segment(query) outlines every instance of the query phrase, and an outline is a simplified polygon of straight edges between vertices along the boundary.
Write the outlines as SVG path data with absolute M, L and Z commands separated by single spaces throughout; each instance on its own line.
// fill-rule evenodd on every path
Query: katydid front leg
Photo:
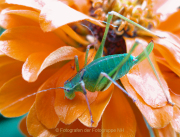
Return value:
M 84 81 L 83 80 L 79 83 L 81 83 L 81 86 L 83 90 L 84 96 L 85 94 L 86 101 L 89 111 L 91 119 L 91 128 L 93 123 L 94 123 L 92 113 L 91 111 L 89 102 L 87 96 L 87 91 L 86 90 Z
M 76 69 L 77 73 L 79 72 L 79 65 L 78 56 L 76 55 L 74 56 Z

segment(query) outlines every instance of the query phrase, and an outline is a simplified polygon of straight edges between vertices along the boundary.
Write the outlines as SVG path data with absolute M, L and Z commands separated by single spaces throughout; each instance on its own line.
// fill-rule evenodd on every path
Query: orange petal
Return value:
M 176 18 L 180 16 L 180 10 L 178 10 L 174 13 L 169 15 L 166 19 L 166 20 L 160 22 L 159 27 L 158 25 L 158 29 L 162 30 L 167 31 L 173 32 L 179 30 L 180 28 L 180 19 L 178 18 Z
M 155 10 L 155 12 L 160 13 L 161 13 L 162 16 L 161 17 L 162 22 L 163 21 L 167 19 L 168 17 L 172 15 L 176 12 L 178 11 L 178 6 L 180 5 L 180 1 L 176 0 L 164 0 L 159 3 L 162 5 L 158 6 L 160 7 L 156 6 L 157 10 Z M 176 17 L 176 21 L 179 21 L 177 19 Z M 166 25 L 171 26 L 169 24 Z
M 72 30 L 68 25 L 65 25 L 60 28 L 65 32 L 67 33 L 65 34 L 67 34 L 72 38 L 81 44 L 86 45 L 90 44 L 89 43 L 89 42 L 80 37 L 77 33 Z
M 34 83 L 29 83 L 23 80 L 21 76 L 17 76 L 13 78 L 7 82 L 1 87 L 0 92 L 0 109 L 2 109 L 1 113 L 5 116 L 8 117 L 13 117 L 22 115 L 28 112 L 34 101 L 35 97 L 34 95 L 30 95 L 36 92 L 39 87 L 44 81 L 46 79 L 51 75 L 54 73 L 55 69 L 49 69 L 45 71 L 44 71 L 37 81 Z
M 21 9 L 17 10 L 13 10 L 5 9 L 1 11 L 1 14 L 11 14 L 20 16 L 25 17 L 34 21 L 37 22 L 39 21 L 39 13 L 35 11 L 27 10 L 19 10 Z
M 132 68 L 127 75 L 128 79 L 129 82 L 136 91 L 143 99 L 147 104 L 154 108 L 165 106 L 167 102 L 166 98 L 162 89 L 147 59 L 144 60 Z M 151 52 L 150 57 L 150 58 L 157 72 L 164 89 L 167 95 L 170 100 L 170 96 L 168 87 L 158 67 L 154 58 L 153 54 Z M 129 51 L 131 47 L 130 45 L 134 45 L 133 44 L 135 40 L 133 39 L 128 38 L 124 39 L 126 40 L 127 51 Z M 142 49 L 142 47 L 138 46 L 133 53 L 133 55 L 137 56 L 138 55 L 141 53 Z M 141 39 L 139 39 L 144 46 L 147 46 L 148 44 L 148 43 Z
M 21 5 L 14 4 L 10 4 L 4 3 L 0 5 L 0 9 L 2 10 L 6 9 L 13 10 L 19 10 L 17 9 L 23 10 L 27 10 L 38 11 L 36 9 L 29 7 Z
M 26 134 L 26 137 L 33 137 L 28 133 L 26 123 L 26 117 L 22 119 L 19 125 L 19 127 L 21 131 L 25 136 Z
M 47 90 L 49 91 L 42 92 L 38 94 L 37 95 L 35 104 L 36 106 L 36 111 L 38 119 L 42 124 L 48 128 L 55 128 L 59 122 L 60 121 L 55 111 L 54 106 L 55 94 L 55 90 Z M 39 91 L 46 89 L 52 88 L 55 87 L 59 77 L 58 78 L 57 73 L 56 73 L 51 77 L 44 83 L 43 84 L 39 89 Z M 60 67 L 59 63 L 58 66 Z M 49 120 L 50 119 L 52 120 Z
M 74 47 L 78 47 L 79 46 L 77 42 L 70 37 L 63 31 L 62 31 L 61 27 L 53 31 L 56 35 L 57 35 L 68 45 L 70 45 Z
M 40 70 L 42 64 L 45 59 L 48 55 L 50 53 L 44 52 L 36 52 L 38 53 L 34 53 L 32 54 L 28 57 L 23 65 L 22 70 L 22 75 L 24 79 L 25 80 L 29 82 L 33 82 L 36 81 L 37 78 L 41 71 Z
M 110 136 L 134 137 L 136 133 L 136 120 L 130 105 L 123 93 L 119 88 L 115 87 L 114 90 L 112 97 L 109 103 L 106 108 L 102 117 L 102 129 L 108 130 L 106 129 L 108 129 L 112 131 L 113 132 L 103 132 L 102 135 L 103 137 Z
M 27 59 L 23 66 L 22 71 L 23 78 L 27 81 L 32 82 L 34 82 L 37 78 L 40 73 L 46 68 L 51 65 L 56 63 L 60 61 L 74 59 L 75 54 L 76 55 L 79 56 L 83 53 L 74 48 L 69 46 L 65 46 L 56 50 L 50 54 L 44 52 L 31 54 Z
M 34 8 L 38 10 L 39 10 L 44 6 L 46 1 L 49 1 L 47 0 L 25 0 L 27 1 L 21 0 L 15 0 L 17 1 L 11 0 L 6 0 L 6 3 L 10 4 L 14 4 L 21 5 Z
M 57 137 L 67 136 L 65 137 L 79 136 L 83 136 L 81 135 L 88 137 L 100 137 L 101 133 L 101 121 L 97 128 L 90 128 L 86 127 L 77 120 L 70 125 L 66 125 L 60 122 L 56 128 L 52 129 L 48 129 L 41 124 L 38 119 L 36 115 L 36 111 L 35 106 L 33 106 L 30 111 L 27 118 L 27 126 L 29 133 L 33 136 L 55 136 L 60 135 Z M 50 120 L 52 119 L 47 119 Z
M 80 122 L 77 120 L 74 122 L 68 127 L 69 131 L 66 129 L 61 128 L 58 130 L 64 130 L 64 133 L 63 131 L 60 132 L 63 132 L 62 135 L 64 137 L 82 137 L 80 136 L 87 137 L 101 137 L 102 132 L 101 123 L 102 123 L 101 120 L 96 128 L 90 128 L 85 126 Z M 59 135 L 58 137 L 60 137 Z
M 179 72 L 176 74 L 179 74 L 180 72 L 179 70 L 180 66 L 180 43 L 179 45 L 180 41 L 180 38 L 173 34 L 168 32 L 156 31 L 154 32 L 157 33 L 158 33 L 165 36 L 167 38 L 163 39 L 154 39 L 155 45 L 154 44 L 154 49 L 156 49 L 163 57 L 169 65 L 174 70 L 176 71 L 174 72 Z
M 57 28 L 66 24 L 74 22 L 83 20 L 87 20 L 95 24 L 100 26 L 104 26 L 104 25 L 95 19 L 92 18 L 82 13 L 71 8 L 63 3 L 59 1 L 54 1 L 45 6 L 44 7 L 41 11 L 40 16 L 40 22 L 41 26 L 44 31 L 51 31 L 57 29 Z
M 172 119 L 171 124 L 173 128 L 176 132 L 180 132 L 180 111 L 178 107 L 174 106 L 173 109 L 174 113 L 173 111 L 173 121 Z
M 41 93 L 38 94 L 36 100 L 36 107 L 37 117 L 40 122 L 46 127 L 52 129 L 50 128 L 55 128 L 59 122 L 59 120 L 58 116 L 55 111 L 54 107 L 55 97 L 55 90 L 49 90 L 49 91 Z M 53 82 L 48 84 L 44 83 L 43 87 L 43 89 L 48 89 L 50 87 L 55 87 L 56 81 L 57 81 L 57 77 L 56 79 L 50 81 Z M 42 89 L 42 87 L 41 87 L 39 91 Z
M 174 32 L 173 32 L 176 36 L 180 37 L 180 29 L 178 30 Z
M 89 0 L 82 0 L 84 1 L 78 0 L 73 0 L 75 5 L 76 5 L 78 11 L 83 12 L 81 13 L 88 14 L 89 13 L 91 6 L 91 1 Z
M 136 105 L 132 100 L 132 99 L 128 97 L 129 98 L 125 98 L 127 99 L 129 104 L 130 104 L 132 109 L 133 109 L 133 112 L 135 116 L 137 126 L 136 127 L 136 137 L 143 137 L 147 136 L 145 137 L 150 137 L 149 129 L 147 128 L 144 118 L 142 114 Z
M 15 60 L 9 57 L 4 54 L 2 55 L 0 55 L 0 67 L 11 63 L 17 62 L 17 60 Z
M 22 62 L 15 61 L 12 63 L 8 63 L 2 66 L 0 66 L 0 77 L 1 75 L 0 82 L 0 87 L 5 83 L 10 80 L 10 79 L 19 75 L 21 75 Z
M 167 83 L 169 88 L 172 89 L 170 90 L 176 94 L 180 94 L 180 90 L 179 92 L 180 87 L 179 82 L 180 84 L 180 80 L 179 76 L 178 76 L 168 68 L 166 66 L 159 64 L 159 66 Z
M 128 91 L 128 93 L 132 95 L 136 100 L 136 104 L 139 109 L 150 125 L 151 127 L 156 128 L 161 128 L 165 126 L 172 120 L 173 114 L 173 107 L 169 105 L 167 105 L 163 107 L 157 108 L 153 108 L 144 102 L 144 101 L 136 92 L 131 84 L 130 84 L 127 76 L 125 76 L 121 78 L 122 83 L 127 91 Z
M 0 104 L 1 114 L 7 117 L 14 117 L 22 115 L 28 112 L 29 110 L 29 109 L 33 103 L 35 98 L 32 96 L 21 101 L 19 100 L 19 99 L 24 97 L 31 93 L 35 92 L 33 88 L 31 87 L 31 88 L 29 87 L 33 84 L 30 84 L 24 81 L 21 76 L 17 76 L 9 81 L 1 87 L 0 92 Z M 18 99 L 19 101 L 14 104 L 13 102 L 17 101 Z M 25 104 L 27 105 L 24 105 Z
M 101 119 L 102 116 L 104 111 L 110 100 L 113 92 L 114 87 L 112 84 L 108 89 L 102 92 L 98 92 L 98 94 L 96 100 L 90 105 L 92 113 L 94 123 L 92 125 L 94 127 L 96 127 Z M 91 126 L 91 122 L 90 123 L 91 119 L 90 116 L 89 111 L 87 108 L 86 111 L 78 118 L 80 121 L 80 122 L 89 127 Z
M 27 117 L 27 128 L 29 133 L 33 136 L 48 136 L 53 137 L 58 135 L 62 133 L 61 132 L 57 132 L 57 129 L 63 128 L 67 128 L 67 126 L 62 123 L 58 123 L 60 124 L 56 127 L 58 128 L 52 129 L 48 129 L 43 125 L 41 123 L 38 119 L 36 114 L 36 110 L 35 105 L 33 105 L 29 112 L 28 116 Z M 52 119 L 47 119 L 50 120 Z
M 156 131 L 155 134 L 156 132 L 156 136 L 161 137 L 176 137 L 176 133 L 172 127 L 171 124 L 168 124 L 166 127 L 159 129 L 154 130 Z
M 155 48 L 153 51 L 155 54 L 155 58 L 158 63 L 159 64 L 160 64 L 167 67 L 170 71 L 174 72 L 177 76 L 180 76 L 180 72 L 178 68 L 177 70 L 177 67 L 171 67 L 165 59 L 166 58 L 162 58 L 164 57 L 160 54 L 157 55 L 157 53 L 159 53 Z
M 14 28 L 6 30 L 1 36 L 0 39 L 0 50 L 6 54 L 7 55 L 18 60 L 25 61 L 28 56 L 33 53 L 38 52 L 46 52 L 50 53 L 56 49 L 60 47 L 65 45 L 65 44 L 59 37 L 52 33 L 44 33 L 40 28 L 36 27 L 17 27 L 19 28 Z
M 0 24 L 3 28 L 7 29 L 21 26 L 35 26 L 39 27 L 39 23 L 27 18 L 25 18 L 21 16 L 10 14 L 0 14 Z

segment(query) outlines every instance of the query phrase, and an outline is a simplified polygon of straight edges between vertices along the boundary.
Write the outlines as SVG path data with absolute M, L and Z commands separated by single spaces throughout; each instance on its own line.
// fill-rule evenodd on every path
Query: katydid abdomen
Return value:
M 103 91 L 103 90 L 105 87 L 108 88 L 106 83 L 100 81 L 98 84 L 99 85 L 96 85 L 98 78 L 101 72 L 104 72 L 108 74 L 115 68 L 116 68 L 119 63 L 123 60 L 126 55 L 127 54 L 115 54 L 117 55 L 112 55 L 103 57 L 95 60 L 84 68 L 83 80 L 85 83 L 85 85 L 86 89 L 92 92 L 97 91 Z M 135 63 L 135 58 L 131 55 L 129 59 L 128 60 L 117 73 L 118 73 L 116 77 L 115 76 L 115 80 L 117 80 L 129 72 L 129 70 L 133 67 L 136 62 Z

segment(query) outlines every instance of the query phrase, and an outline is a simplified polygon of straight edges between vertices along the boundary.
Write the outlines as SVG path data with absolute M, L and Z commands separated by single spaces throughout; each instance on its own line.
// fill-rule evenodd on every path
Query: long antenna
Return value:
M 2 109 L 1 110 L 1 111 L 7 109 L 7 108 L 12 106 L 17 103 L 24 100 L 25 99 L 35 95 L 39 93 L 45 92 L 49 90 L 56 89 L 62 89 L 66 90 L 66 88 L 62 87 L 57 87 L 55 88 L 51 88 L 39 91 L 28 95 L 24 97 L 19 99 L 7 106 Z

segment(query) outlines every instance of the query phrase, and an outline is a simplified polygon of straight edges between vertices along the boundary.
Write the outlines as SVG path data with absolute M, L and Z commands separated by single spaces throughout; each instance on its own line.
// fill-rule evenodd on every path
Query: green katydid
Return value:
M 85 96 L 87 104 L 91 118 L 91 126 L 93 122 L 93 116 L 91 111 L 89 102 L 86 93 L 87 95 L 86 89 L 91 92 L 99 91 L 103 91 L 106 89 L 113 83 L 119 88 L 128 96 L 134 101 L 135 101 L 131 95 L 114 80 L 119 80 L 122 76 L 126 75 L 133 66 L 142 61 L 146 58 L 148 59 L 161 86 L 163 90 L 169 104 L 173 105 L 173 103 L 169 100 L 167 95 L 154 68 L 150 59 L 149 56 L 153 49 L 153 42 L 150 42 L 143 52 L 141 53 L 136 57 L 132 56 L 131 54 L 138 45 L 140 43 L 137 41 L 135 42 L 129 53 L 112 55 L 107 56 L 103 57 L 103 51 L 104 45 L 107 35 L 112 17 L 114 15 L 115 15 L 121 18 L 150 33 L 155 36 L 157 36 L 152 32 L 130 20 L 117 13 L 113 11 L 108 13 L 108 16 L 105 30 L 102 42 L 95 56 L 93 61 L 90 64 L 86 65 L 87 63 L 87 59 L 89 48 L 87 48 L 85 62 L 85 66 L 83 69 L 79 70 L 79 66 L 78 59 L 79 58 L 75 57 L 75 62 L 77 73 L 71 80 L 67 81 L 64 83 L 64 87 L 61 87 L 51 88 L 39 91 L 36 93 L 27 96 L 21 99 L 22 100 L 21 101 L 26 98 L 41 92 L 46 92 L 47 90 L 56 89 L 60 88 L 65 90 L 64 91 L 65 95 L 67 98 L 72 100 L 75 96 L 75 92 L 82 92 Z M 11 104 L 12 105 L 16 103 L 20 100 L 17 101 Z M 8 105 L 6 108 L 9 107 Z

